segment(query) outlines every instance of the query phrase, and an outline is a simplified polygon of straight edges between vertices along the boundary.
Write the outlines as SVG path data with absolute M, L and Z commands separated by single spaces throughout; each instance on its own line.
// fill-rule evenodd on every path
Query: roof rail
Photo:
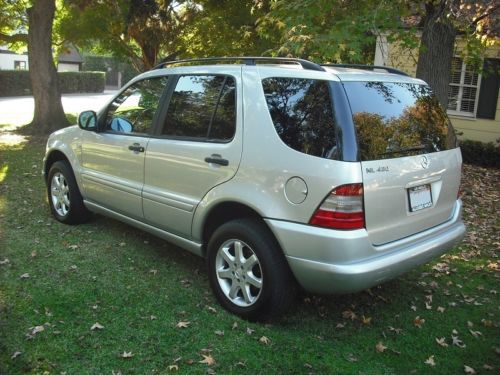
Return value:
M 354 68 L 366 70 L 374 70 L 378 69 L 388 71 L 386 72 L 391 73 L 405 76 L 409 76 L 408 74 L 400 70 L 390 67 L 373 65 L 353 64 L 321 64 L 321 66 L 332 67 L 350 68 Z
M 208 63 L 213 62 L 231 62 L 242 61 L 246 65 L 255 65 L 259 62 L 265 62 L 265 61 L 277 63 L 281 62 L 286 63 L 293 63 L 301 65 L 303 69 L 319 71 L 326 71 L 322 66 L 307 60 L 303 59 L 296 58 L 278 57 L 212 57 L 210 58 L 200 58 L 179 60 L 175 60 L 163 62 L 154 67 L 153 70 L 163 68 L 172 65 L 191 63 L 206 62 Z

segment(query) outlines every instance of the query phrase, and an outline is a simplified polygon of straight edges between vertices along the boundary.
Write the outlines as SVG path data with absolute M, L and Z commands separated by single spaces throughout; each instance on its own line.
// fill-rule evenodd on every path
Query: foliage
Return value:
M 59 87 L 62 93 L 74 93 L 97 92 L 103 92 L 105 83 L 104 72 L 57 72 Z M 16 70 L 0 70 L 0 97 L 5 96 L 22 96 L 31 94 L 31 83 L 28 71 Z
M 18 50 L 21 48 L 26 46 L 27 40 L 27 27 L 28 23 L 26 11 L 29 1 L 27 0 L 0 0 L 0 44 L 8 45 L 13 50 Z
M 229 56 L 259 56 L 274 47 L 277 41 L 276 37 L 263 37 L 259 34 L 257 21 L 269 11 L 269 1 L 239 0 L 200 0 L 195 2 L 199 7 L 197 12 L 187 24 L 183 27 L 181 40 L 180 53 L 181 57 Z M 275 36 L 280 34 L 272 34 Z
M 290 54 L 323 62 L 326 61 L 350 63 L 372 63 L 376 37 L 382 34 L 387 37 L 389 42 L 397 41 L 403 49 L 411 50 L 419 46 L 417 31 L 423 26 L 430 5 L 440 9 L 438 16 L 439 22 L 451 23 L 453 28 L 462 32 L 466 42 L 466 46 L 461 53 L 472 61 L 478 62 L 481 55 L 485 48 L 493 43 L 499 32 L 497 6 L 488 0 L 478 1 L 459 0 L 455 1 L 439 0 L 420 0 L 416 1 L 400 0 L 392 1 L 384 0 L 368 1 L 338 0 L 277 0 L 272 3 L 272 10 L 260 21 L 260 32 L 267 36 L 277 29 L 281 30 L 280 46 L 274 49 L 274 53 L 281 55 Z
M 462 154 L 463 159 L 465 163 L 473 164 L 478 166 L 500 168 L 500 140 L 497 140 L 496 143 L 491 142 L 485 143 L 477 141 L 468 140 L 464 140 L 460 142 L 460 146 Z
M 106 374 L 194 373 L 247 374 L 367 373 L 371 374 L 440 373 L 463 373 L 464 365 L 485 373 L 498 373 L 498 307 L 499 303 L 497 246 L 498 240 L 498 171 L 464 165 L 464 215 L 468 228 L 467 238 L 461 245 L 440 259 L 380 287 L 348 296 L 318 296 L 304 293 L 281 320 L 269 325 L 249 323 L 227 313 L 219 307 L 210 292 L 203 260 L 157 238 L 110 219 L 96 215 L 89 223 L 79 226 L 64 226 L 50 217 L 44 185 L 40 173 L 45 142 L 33 138 L 28 144 L 0 144 L 0 250 L 0 349 L 0 373 L 11 374 L 33 373 Z

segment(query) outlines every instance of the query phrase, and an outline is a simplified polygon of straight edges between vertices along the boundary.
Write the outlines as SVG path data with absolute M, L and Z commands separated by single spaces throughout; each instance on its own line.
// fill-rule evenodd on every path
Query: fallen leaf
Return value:
M 483 367 L 484 369 L 490 371 L 494 369 L 493 366 L 492 366 L 488 364 L 484 364 Z
M 209 366 L 215 365 L 216 361 L 215 360 L 210 354 L 208 355 L 206 355 L 202 354 L 203 360 L 199 361 L 199 363 L 206 364 Z
M 234 322 L 232 326 L 232 330 L 234 330 L 238 328 L 238 323 L 236 322 Z
M 190 324 L 190 322 L 188 321 L 181 321 L 176 324 L 177 329 L 178 328 L 187 328 Z
M 44 326 L 42 325 L 38 325 L 40 326 L 35 326 L 32 330 L 31 334 L 34 335 L 41 332 L 45 330 Z
M 68 268 L 73 271 L 77 270 L 78 267 L 76 265 L 72 265 Z
M 335 328 L 340 329 L 344 328 L 345 326 L 345 324 L 341 323 L 337 323 L 335 327 Z
M 217 311 L 214 307 L 208 306 L 207 307 L 207 308 L 210 312 L 215 314 L 216 312 L 217 314 Z
M 366 325 L 370 325 L 372 320 L 372 317 L 365 317 L 363 314 L 362 319 L 362 323 Z
M 425 323 L 425 319 L 421 318 L 418 315 L 414 320 L 414 322 L 413 322 L 416 327 L 421 328 L 424 323 Z
M 477 337 L 482 336 L 482 333 L 480 331 L 476 331 L 470 330 L 469 331 L 474 337 L 479 338 Z
M 126 243 L 124 242 L 122 242 L 118 244 L 120 245 L 118 246 L 122 247 L 126 246 Z
M 347 360 L 348 361 L 354 363 L 359 361 L 360 360 L 351 353 L 349 353 L 346 358 Z
M 399 334 L 404 330 L 400 328 L 395 328 L 391 326 L 387 327 L 390 329 L 388 330 L 397 334 Z
M 262 336 L 259 340 L 259 342 L 265 345 L 266 345 L 270 344 L 271 340 L 267 337 L 266 336 Z
M 0 265 L 2 265 L 9 264 L 10 262 L 8 258 L 4 258 L 6 259 L 0 261 Z
M 25 273 L 20 276 L 21 279 L 25 279 L 30 278 L 30 277 L 29 273 Z
M 346 310 L 342 312 L 342 316 L 344 319 L 348 319 L 353 320 L 353 321 L 357 319 L 357 316 L 355 312 L 351 310 Z
M 426 309 L 428 310 L 432 310 L 432 305 L 429 304 L 431 303 L 425 302 Z
M 377 343 L 375 349 L 376 347 L 376 351 L 380 353 L 384 352 L 387 348 L 381 341 Z
M 465 348 L 467 346 L 457 337 L 459 336 L 452 336 L 452 343 L 453 345 L 461 348 Z
M 19 351 L 16 351 L 16 353 L 15 351 L 11 357 L 11 359 L 15 359 L 16 358 L 23 353 Z
M 133 356 L 132 352 L 128 352 L 124 351 L 121 355 L 122 358 L 132 358 L 134 355 Z
M 434 359 L 434 355 L 431 355 L 424 363 L 431 366 L 432 367 L 434 367 L 436 364 Z
M 445 312 L 445 308 L 440 306 L 438 306 L 436 310 L 440 313 L 444 313 Z
M 178 365 L 174 365 L 176 364 L 172 365 L 169 365 L 168 368 L 169 371 L 178 371 L 179 369 Z
M 78 248 L 78 245 L 74 244 L 73 245 L 69 245 L 68 247 L 69 249 L 73 249 L 73 250 Z
M 224 336 L 224 331 L 218 330 L 216 330 L 215 333 L 217 336 L 222 336 L 220 337 Z
M 94 323 L 90 329 L 93 330 L 100 330 L 104 329 L 104 326 L 103 326 L 97 322 L 95 324 Z
M 156 275 L 158 271 L 155 269 L 150 269 L 152 270 L 148 271 L 154 275 Z
M 150 315 L 150 320 L 155 320 L 158 318 L 154 315 Z
M 464 366 L 464 372 L 467 374 L 472 374 L 470 375 L 476 374 L 476 372 L 472 367 L 465 365 Z
M 250 328 L 251 327 L 247 327 L 246 332 L 248 335 L 252 335 L 253 332 L 255 332 L 255 330 Z
M 446 338 L 444 337 L 440 338 L 435 338 L 435 339 L 438 344 L 439 345 L 443 347 L 448 347 L 448 344 L 446 342 Z

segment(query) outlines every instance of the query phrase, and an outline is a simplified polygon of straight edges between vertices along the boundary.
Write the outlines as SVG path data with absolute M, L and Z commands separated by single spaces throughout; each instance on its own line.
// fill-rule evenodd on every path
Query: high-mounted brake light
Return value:
M 328 228 L 350 230 L 365 228 L 365 223 L 363 201 L 363 185 L 359 183 L 338 186 L 328 195 L 310 219 L 309 224 Z

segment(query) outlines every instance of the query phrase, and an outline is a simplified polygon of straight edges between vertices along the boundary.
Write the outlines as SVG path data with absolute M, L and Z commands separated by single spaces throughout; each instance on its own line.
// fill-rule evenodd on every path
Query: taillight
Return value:
M 364 228 L 365 224 L 363 202 L 363 185 L 359 183 L 338 186 L 328 195 L 310 219 L 309 224 L 334 229 L 348 229 L 348 230 Z

